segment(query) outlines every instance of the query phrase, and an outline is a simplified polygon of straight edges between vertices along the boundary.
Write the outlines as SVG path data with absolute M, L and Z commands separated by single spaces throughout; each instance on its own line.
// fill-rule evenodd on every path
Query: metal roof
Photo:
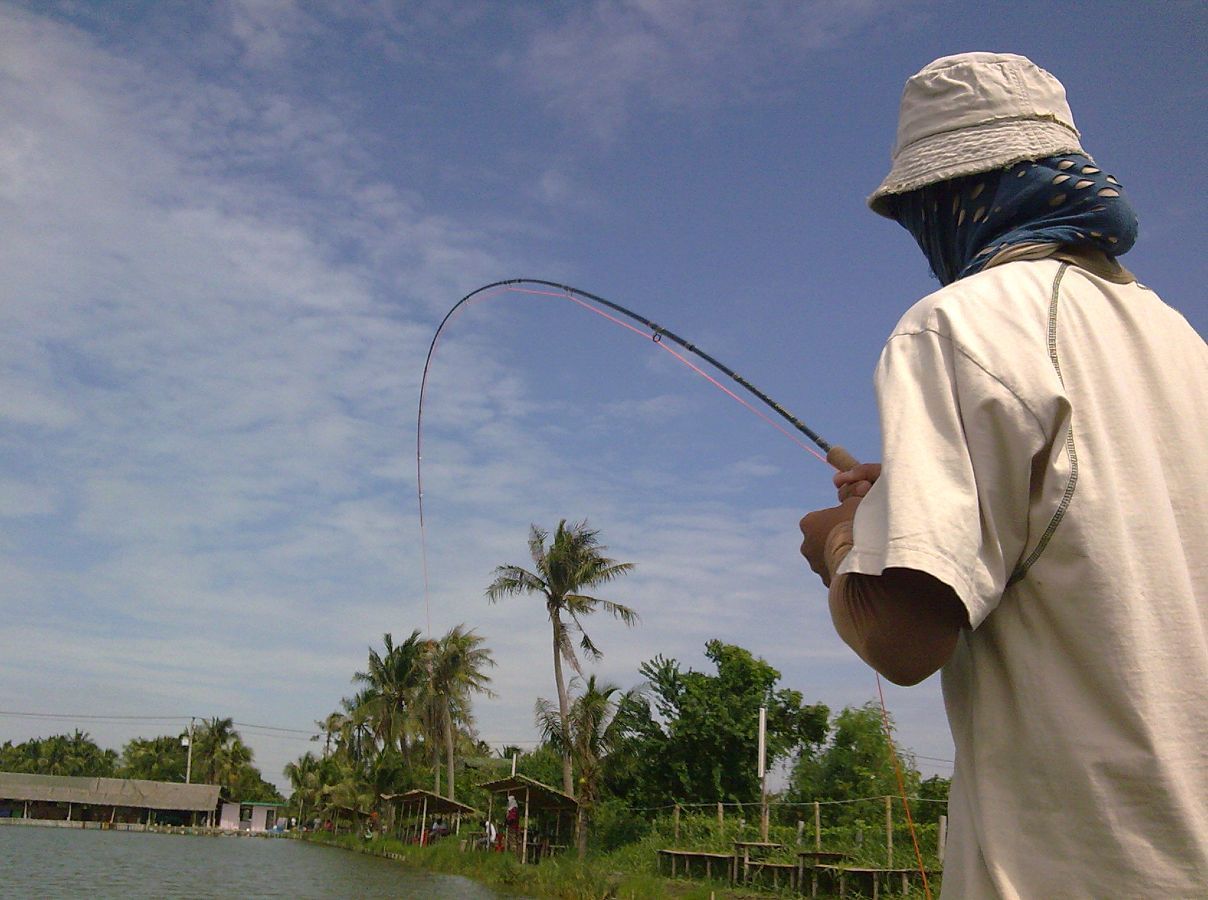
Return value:
M 199 811 L 210 812 L 216 808 L 220 789 L 218 785 L 172 783 L 130 779 L 58 776 L 0 772 L 0 800 L 69 803 L 165 810 Z
M 506 793 L 517 795 L 517 800 L 521 799 L 520 795 L 528 793 L 531 807 L 537 809 L 574 810 L 578 807 L 577 801 L 572 797 L 538 781 L 519 774 L 483 784 L 479 787 L 493 793 Z
M 382 798 L 387 801 L 394 800 L 406 805 L 414 804 L 421 805 L 427 800 L 427 810 L 429 814 L 459 814 L 478 816 L 482 814 L 476 809 L 468 805 L 425 790 L 416 789 L 399 794 L 383 794 Z

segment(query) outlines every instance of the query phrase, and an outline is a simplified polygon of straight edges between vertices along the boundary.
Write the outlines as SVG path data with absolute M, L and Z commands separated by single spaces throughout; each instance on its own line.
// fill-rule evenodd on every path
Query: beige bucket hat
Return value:
M 876 213 L 888 216 L 888 197 L 952 178 L 1004 168 L 1017 162 L 1068 153 L 1085 154 L 1061 82 L 1025 57 L 1013 54 L 976 52 L 938 58 L 907 80 L 902 97 L 891 171 L 867 202 Z

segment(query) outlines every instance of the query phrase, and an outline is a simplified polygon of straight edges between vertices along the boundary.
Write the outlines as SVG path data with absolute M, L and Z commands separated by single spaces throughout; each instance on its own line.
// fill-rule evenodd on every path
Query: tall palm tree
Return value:
M 390 633 L 383 634 L 384 651 L 382 655 L 370 647 L 367 671 L 354 673 L 354 681 L 365 686 L 358 704 L 367 717 L 374 738 L 384 753 L 387 748 L 395 749 L 406 759 L 409 754 L 410 738 L 416 727 L 416 699 L 427 675 L 424 663 L 425 644 L 419 630 L 415 630 L 406 640 L 396 646 Z
M 322 786 L 320 762 L 309 750 L 295 762 L 288 763 L 284 768 L 283 773 L 290 781 L 298 807 L 298 821 L 302 824 L 305 820 L 305 809 L 308 800 L 317 804 Z
M 222 766 L 221 753 L 237 735 L 234 729 L 233 719 L 229 717 L 220 719 L 215 717 L 205 722 L 194 731 L 194 762 L 201 783 L 212 784 L 222 784 L 219 775 L 219 770 Z
M 253 762 L 253 752 L 242 740 L 231 718 L 211 718 L 194 732 L 194 758 L 203 783 L 219 785 L 230 795 L 239 780 L 241 772 Z
M 455 800 L 455 762 L 456 724 L 461 724 L 469 728 L 473 722 L 470 710 L 470 694 L 477 693 L 494 696 L 488 686 L 491 680 L 484 669 L 496 666 L 489 650 L 484 645 L 484 638 L 465 628 L 464 624 L 458 624 L 438 641 L 431 641 L 428 646 L 429 690 L 434 712 L 432 720 L 443 739 L 447 773 L 447 797 Z M 439 794 L 439 763 L 437 763 L 437 790 Z
M 637 613 L 629 607 L 582 593 L 586 589 L 610 582 L 633 569 L 633 563 L 620 563 L 605 556 L 606 548 L 598 542 L 598 532 L 588 528 L 586 521 L 568 525 L 563 519 L 558 525 L 551 543 L 547 546 L 548 533 L 532 524 L 529 539 L 529 548 L 535 572 L 511 564 L 495 568 L 495 579 L 485 592 L 491 603 L 507 595 L 534 593 L 544 597 L 552 629 L 554 666 L 561 724 L 564 733 L 568 729 L 569 702 L 562 666 L 564 660 L 578 673 L 582 673 L 568 629 L 572 625 L 581 636 L 580 648 L 595 660 L 603 655 L 584 630 L 581 619 L 599 609 L 605 610 L 629 626 L 638 621 Z M 574 797 L 572 760 L 569 753 L 563 753 L 563 790 Z
M 622 727 L 616 716 L 620 703 L 634 692 L 622 694 L 619 688 L 610 684 L 598 686 L 594 674 L 588 678 L 584 691 L 575 698 L 566 717 L 562 716 L 547 699 L 538 699 L 536 706 L 536 721 L 545 739 L 556 750 L 573 758 L 579 770 L 576 832 L 579 857 L 583 858 L 586 852 L 587 832 L 593 810 L 600 794 L 604 760 L 622 741 Z

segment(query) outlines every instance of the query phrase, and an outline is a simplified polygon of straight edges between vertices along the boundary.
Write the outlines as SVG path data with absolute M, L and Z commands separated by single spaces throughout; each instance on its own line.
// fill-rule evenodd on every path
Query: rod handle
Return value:
M 826 461 L 839 471 L 847 471 L 858 465 L 859 461 L 848 451 L 844 448 L 838 445 L 832 445 L 826 455 Z

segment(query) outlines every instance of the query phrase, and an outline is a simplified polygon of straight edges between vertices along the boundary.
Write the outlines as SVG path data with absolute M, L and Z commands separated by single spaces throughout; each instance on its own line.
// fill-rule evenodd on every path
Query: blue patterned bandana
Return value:
M 1006 247 L 1021 244 L 1054 244 L 1091 246 L 1113 258 L 1130 250 L 1137 235 L 1137 222 L 1134 212 L 1122 194 L 1122 186 L 1113 176 L 1104 174 L 1088 157 L 1077 154 L 1065 154 L 1031 162 L 1016 163 L 1008 168 L 940 182 L 892 198 L 891 215 L 913 235 L 929 261 L 934 275 L 945 285 L 981 270 L 992 257 Z

